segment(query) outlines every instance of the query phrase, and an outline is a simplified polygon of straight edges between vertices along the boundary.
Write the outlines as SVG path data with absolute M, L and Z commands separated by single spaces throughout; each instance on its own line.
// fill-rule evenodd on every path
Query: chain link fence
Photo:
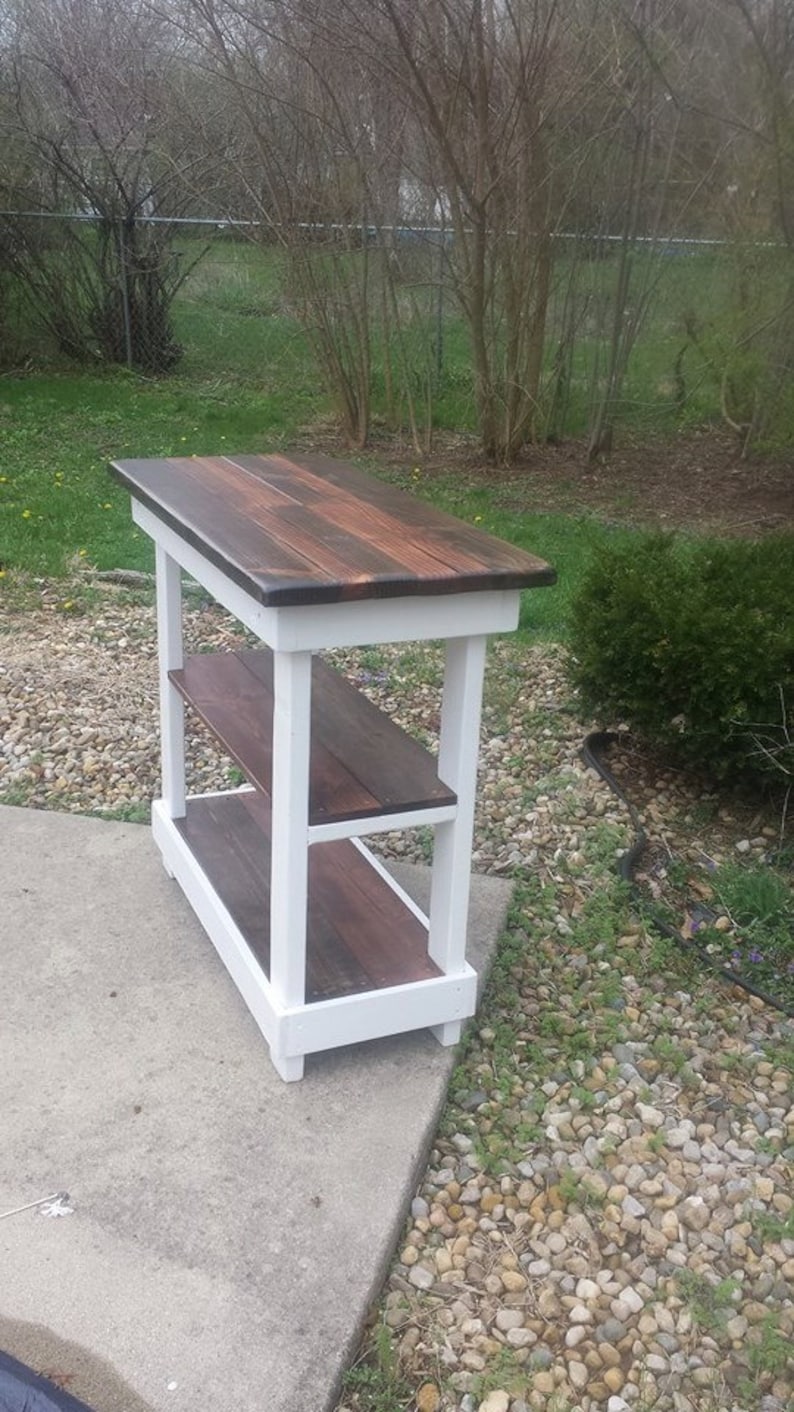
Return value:
M 252 377 L 256 368 L 252 337 L 227 337 L 233 324 L 239 336 L 246 321 L 269 317 L 298 322 L 300 298 L 291 296 L 289 273 L 282 248 L 256 222 L 206 218 L 102 218 L 90 212 L 65 214 L 9 211 L 0 213 L 0 328 L 3 363 L 55 353 L 73 361 L 117 364 L 152 375 L 168 372 L 184 361 L 195 370 L 211 359 L 229 357 L 230 371 L 242 375 L 241 357 L 249 347 Z M 436 329 L 435 344 L 440 361 L 445 308 L 444 251 L 449 237 L 441 229 L 413 227 L 355 227 L 332 224 L 300 227 L 303 242 L 323 257 L 323 251 L 355 260 L 380 251 L 399 264 L 399 281 L 422 305 Z
M 174 246 L 174 223 L 143 219 L 102 219 L 88 212 L 65 215 L 16 212 L 0 214 L 0 276 L 4 293 L 2 309 L 7 344 L 23 351 L 26 341 L 34 354 L 49 349 L 73 361 L 118 364 L 153 374 L 167 372 L 178 362 L 181 351 L 173 329 L 173 303 L 189 272 Z
M 319 306 L 310 307 L 295 252 L 255 222 L 193 217 L 108 220 L 88 211 L 69 214 L 0 212 L 0 366 L 10 369 L 65 359 L 76 365 L 120 365 L 151 377 L 175 371 L 188 377 L 260 381 L 267 376 L 317 386 L 310 346 Z M 737 424 L 756 425 L 755 405 L 777 405 L 788 382 L 774 372 L 766 344 L 777 331 L 785 298 L 788 253 L 769 242 L 755 242 L 745 250 L 723 241 L 679 238 L 634 240 L 632 281 L 616 321 L 616 268 L 626 254 L 620 237 L 557 235 L 545 329 L 544 393 L 551 435 L 580 435 L 603 391 L 615 329 L 632 325 L 619 413 L 649 428 L 728 414 Z M 304 271 L 322 297 L 321 316 L 344 337 L 352 290 L 367 325 L 367 364 L 375 405 L 390 414 L 413 403 L 415 416 L 463 427 L 471 424 L 472 380 L 468 334 L 452 284 L 456 251 L 449 231 L 436 226 L 315 225 L 300 227 Z

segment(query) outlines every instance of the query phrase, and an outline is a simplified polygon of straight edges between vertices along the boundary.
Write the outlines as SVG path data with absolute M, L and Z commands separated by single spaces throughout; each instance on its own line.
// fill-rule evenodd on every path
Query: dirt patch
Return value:
M 432 454 L 421 462 L 423 476 L 457 475 L 465 485 L 487 482 L 496 488 L 497 500 L 505 509 L 568 513 L 590 513 L 617 523 L 659 528 L 696 530 L 724 535 L 754 537 L 794 530 L 794 451 L 742 456 L 735 439 L 719 429 L 708 428 L 669 439 L 622 445 L 608 458 L 589 464 L 584 443 L 531 447 L 513 466 L 498 468 L 481 463 L 474 443 L 457 438 L 437 442 Z M 379 459 L 404 466 L 409 452 L 378 446 Z
M 742 457 L 731 437 L 711 431 L 619 450 L 607 461 L 589 465 L 584 446 L 552 448 L 550 456 L 536 450 L 524 479 L 532 504 L 544 509 L 591 510 L 617 521 L 671 528 L 696 528 L 724 534 L 755 536 L 794 528 L 794 455 Z

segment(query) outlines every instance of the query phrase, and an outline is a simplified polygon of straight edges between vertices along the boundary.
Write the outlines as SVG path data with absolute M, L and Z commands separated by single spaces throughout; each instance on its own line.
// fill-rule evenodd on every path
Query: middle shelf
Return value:
M 456 794 L 439 779 L 434 756 L 317 656 L 312 661 L 311 744 L 309 825 L 377 817 L 456 805 Z M 272 770 L 273 658 L 269 648 L 191 655 L 180 670 L 168 673 L 171 681 L 255 787 L 270 795 Z

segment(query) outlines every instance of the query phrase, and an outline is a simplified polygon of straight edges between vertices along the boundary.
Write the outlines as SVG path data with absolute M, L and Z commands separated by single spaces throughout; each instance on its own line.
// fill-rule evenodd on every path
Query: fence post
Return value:
M 127 275 L 126 248 L 124 237 L 124 220 L 120 218 L 118 243 L 119 249 L 120 275 L 125 343 L 126 362 L 129 370 L 133 369 L 133 356 L 129 294 Z
M 436 301 L 436 323 L 435 360 L 436 388 L 440 390 L 443 374 L 444 348 L 443 344 L 444 336 L 443 322 L 444 316 L 444 282 L 445 260 L 445 228 L 444 219 L 442 213 L 440 228 L 438 274 L 438 279 Z

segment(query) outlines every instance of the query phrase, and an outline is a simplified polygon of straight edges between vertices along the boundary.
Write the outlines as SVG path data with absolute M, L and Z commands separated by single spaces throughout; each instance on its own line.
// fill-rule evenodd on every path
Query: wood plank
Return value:
M 433 756 L 323 661 L 313 659 L 311 772 L 309 814 L 311 824 L 363 818 L 456 803 L 456 794 L 439 780 Z M 199 654 L 187 659 L 183 670 L 171 673 L 170 678 L 251 782 L 266 794 L 270 794 L 272 769 L 272 655 L 266 648 L 219 654 Z
M 309 905 L 306 1003 L 433 978 L 441 973 L 427 955 L 426 929 L 351 843 L 343 841 L 314 845 L 309 851 Z M 253 793 L 189 801 L 186 817 L 176 823 L 264 970 L 269 975 L 269 865 L 270 813 L 266 802 Z
M 314 700 L 313 727 L 341 768 L 346 768 L 357 779 L 362 790 L 376 795 L 380 802 L 378 812 L 387 814 L 409 809 L 456 804 L 456 793 L 439 779 L 437 760 L 423 745 L 405 732 L 385 713 L 335 671 L 318 659 Z M 337 806 L 333 796 L 329 796 L 329 810 Z M 318 823 L 321 816 L 318 800 Z
M 349 504 L 351 500 L 371 505 L 394 516 L 403 530 L 407 527 L 431 531 L 441 544 L 449 541 L 460 544 L 467 553 L 472 552 L 483 567 L 493 564 L 494 549 L 498 548 L 499 562 L 507 568 L 526 569 L 528 561 L 534 562 L 540 575 L 547 570 L 549 584 L 555 581 L 555 571 L 542 560 L 517 546 L 496 538 L 488 532 L 426 502 L 385 481 L 379 481 L 351 464 L 317 454 L 302 454 L 300 466 L 303 479 L 299 503 L 317 510 L 329 493 L 344 494 Z M 243 457 L 235 457 L 235 464 L 243 466 L 262 461 L 283 463 L 286 469 L 297 464 L 282 457 Z M 313 483 L 316 489 L 313 496 L 307 493 Z M 286 483 L 286 472 L 281 483 Z
M 390 550 L 363 537 L 358 526 L 352 524 L 348 505 L 342 501 L 336 507 L 336 515 L 330 515 L 328 503 L 316 509 L 309 506 L 290 506 L 278 510 L 277 517 L 279 537 L 285 546 L 308 562 L 315 563 L 320 572 L 329 576 L 336 575 L 354 594 L 358 585 L 369 587 L 374 580 L 395 585 L 416 575 L 413 569 L 408 570 L 399 548 L 399 539 L 394 539 Z M 425 570 L 432 573 L 433 565 L 428 555 L 422 560 Z
M 346 496 L 347 491 L 343 484 L 337 485 L 328 478 L 323 476 L 309 464 L 311 458 L 292 459 L 276 453 L 267 454 L 226 456 L 224 460 L 271 488 L 275 488 L 298 504 L 309 505 L 316 499 L 319 492 L 323 498 L 332 495 Z
M 399 978 L 403 973 L 403 959 L 395 954 L 394 931 L 404 906 L 357 850 L 345 840 L 326 845 L 315 845 L 310 854 L 310 864 L 314 850 L 323 847 L 324 853 L 317 860 L 318 886 L 322 887 L 323 902 L 335 924 L 345 952 L 367 972 L 372 988 L 378 989 L 401 983 Z M 441 972 L 423 949 L 423 954 L 415 957 L 412 966 L 412 980 L 430 979 Z M 425 941 L 425 929 L 414 917 L 419 934 Z M 350 849 L 364 866 L 353 866 Z
M 448 539 L 442 539 L 432 526 L 411 525 L 411 535 L 406 534 L 406 524 L 395 513 L 360 500 L 352 506 L 348 503 L 333 501 L 323 507 L 323 516 L 335 524 L 343 523 L 343 515 L 352 526 L 358 539 L 376 549 L 386 544 L 393 544 L 398 549 L 406 577 L 424 581 L 442 578 L 465 580 L 468 575 L 488 573 L 480 557 L 460 552 Z
M 339 601 L 339 582 L 315 565 L 310 565 L 282 544 L 275 530 L 277 522 L 273 508 L 271 529 L 265 529 L 256 519 L 257 506 L 262 514 L 266 511 L 257 498 L 257 486 L 242 472 L 229 471 L 225 479 L 217 477 L 217 467 L 210 484 L 205 484 L 192 459 L 117 463 L 118 474 L 137 499 L 259 601 L 270 602 L 277 585 L 281 596 L 292 602 L 313 601 Z
M 313 658 L 312 703 L 312 778 L 310 792 L 310 823 L 369 816 L 374 812 L 367 800 L 375 799 L 375 814 L 456 804 L 456 793 L 439 780 L 435 757 L 321 658 Z M 241 650 L 240 657 L 267 690 L 272 692 L 272 655 L 267 649 Z M 357 799 L 349 781 L 354 781 L 361 798 Z
M 277 606 L 542 586 L 554 582 L 554 571 L 543 561 L 342 462 L 315 456 L 292 458 L 276 455 L 115 461 L 112 467 L 130 492 L 261 603 Z
M 473 527 L 473 538 L 465 535 L 470 527 L 460 520 L 340 463 L 336 475 L 329 479 L 280 457 L 235 458 L 235 465 L 254 472 L 261 470 L 263 492 L 271 494 L 273 482 L 294 488 L 295 500 L 290 504 L 285 494 L 273 508 L 284 544 L 314 559 L 322 571 L 344 575 L 346 582 L 358 583 L 372 571 L 386 578 L 390 562 L 394 581 L 426 575 L 434 579 L 466 572 L 479 574 L 487 568 L 482 559 L 482 532 Z M 283 468 L 274 474 L 270 469 L 280 461 Z M 408 538 L 404 532 L 409 524 L 413 533 Z M 335 465 L 326 457 L 326 468 Z M 515 562 L 522 563 L 520 549 Z M 467 538 L 474 553 L 465 547 Z
M 323 905 L 322 891 L 315 878 L 316 862 L 310 849 L 307 912 L 306 1002 L 345 994 L 362 993 L 372 988 L 369 974 L 352 955 L 348 955 L 332 917 Z M 244 814 L 239 815 L 233 844 L 248 872 L 247 888 L 258 900 L 256 925 L 252 932 L 254 942 L 248 942 L 266 974 L 270 976 L 270 844 L 272 817 L 268 801 L 255 794 L 239 797 Z M 309 938 L 321 938 L 321 945 L 309 945 Z M 249 932 L 240 927 L 247 940 Z M 226 887 L 225 874 L 221 886 Z
M 261 475 L 253 475 L 232 460 L 227 461 L 229 469 L 226 476 L 220 478 L 218 474 L 217 458 L 194 456 L 190 458 L 169 458 L 168 464 L 179 468 L 184 467 L 184 472 L 209 493 L 214 494 L 221 505 L 228 496 L 228 485 L 232 477 L 244 495 L 247 488 L 251 502 L 263 509 L 279 508 L 289 504 L 299 504 L 303 501 L 287 488 L 282 488 L 272 478 Z

